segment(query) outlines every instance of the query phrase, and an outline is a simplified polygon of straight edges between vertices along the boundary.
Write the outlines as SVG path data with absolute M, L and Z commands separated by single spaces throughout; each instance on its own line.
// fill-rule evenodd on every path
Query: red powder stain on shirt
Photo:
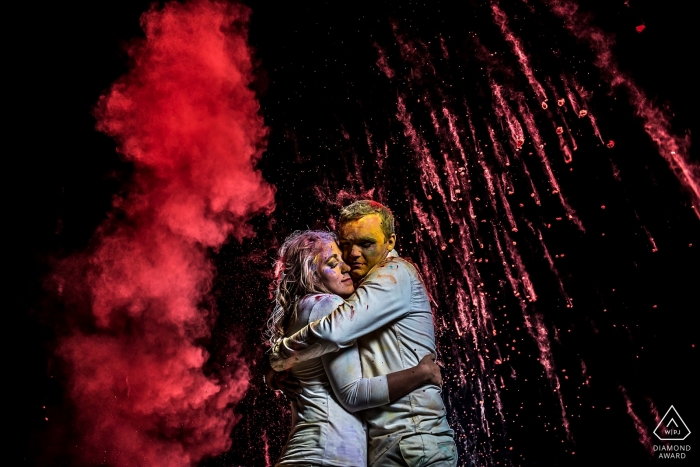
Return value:
M 388 278 L 393 284 L 397 284 L 397 282 L 394 276 L 393 275 L 385 274 L 379 274 L 377 275 L 377 279 L 379 279 Z
M 635 30 L 639 33 L 643 32 L 645 28 L 645 25 L 641 24 L 641 25 L 636 26 Z

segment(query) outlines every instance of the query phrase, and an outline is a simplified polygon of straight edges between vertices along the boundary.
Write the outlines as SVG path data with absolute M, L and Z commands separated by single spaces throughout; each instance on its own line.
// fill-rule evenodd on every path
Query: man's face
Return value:
M 343 254 L 343 260 L 351 268 L 350 274 L 355 281 L 362 278 L 377 264 L 385 258 L 389 251 L 393 250 L 395 245 L 395 233 L 386 239 L 381 228 L 381 217 L 377 214 L 371 214 L 358 219 L 341 224 L 339 230 L 339 244 Z

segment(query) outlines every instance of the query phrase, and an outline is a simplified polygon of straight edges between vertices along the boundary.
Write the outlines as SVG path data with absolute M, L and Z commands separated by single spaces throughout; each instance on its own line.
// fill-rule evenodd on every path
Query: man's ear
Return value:
M 391 234 L 387 242 L 388 244 L 388 251 L 392 251 L 394 249 L 396 241 L 396 234 Z

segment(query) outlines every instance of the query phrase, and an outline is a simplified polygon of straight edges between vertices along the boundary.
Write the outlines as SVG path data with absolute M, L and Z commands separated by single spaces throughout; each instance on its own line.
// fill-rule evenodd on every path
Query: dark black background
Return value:
M 10 122 L 6 151 L 11 220 L 9 303 L 9 369 L 11 428 L 21 440 L 11 448 L 25 464 L 72 465 L 63 447 L 74 439 L 70 405 L 64 398 L 61 371 L 51 359 L 52 347 L 64 321 L 42 290 L 42 279 L 51 269 L 51 260 L 83 250 L 109 209 L 112 195 L 124 187 L 132 167 L 119 159 L 109 138 L 94 131 L 93 107 L 100 94 L 129 67 L 123 44 L 142 33 L 137 21 L 150 2 L 95 2 L 85 5 L 55 2 L 20 10 L 13 19 L 17 32 L 10 46 Z M 615 149 L 627 183 L 620 189 L 593 159 L 581 163 L 578 177 L 567 179 L 564 189 L 590 232 L 607 232 L 608 244 L 597 239 L 581 241 L 569 264 L 561 267 L 568 276 L 569 293 L 585 305 L 595 303 L 599 310 L 567 318 L 549 317 L 566 329 L 567 324 L 595 323 L 556 350 L 562 367 L 584 355 L 595 383 L 583 397 L 590 408 L 581 408 L 572 422 L 574 445 L 534 428 L 541 414 L 534 409 L 520 414 L 520 429 L 509 415 L 508 436 L 514 449 L 511 455 L 515 465 L 586 465 L 609 458 L 629 466 L 648 462 L 620 396 L 619 385 L 624 385 L 646 423 L 651 424 L 644 397 L 651 397 L 661 414 L 673 403 L 693 431 L 700 414 L 693 395 L 697 392 L 697 335 L 694 316 L 700 309 L 695 300 L 700 282 L 697 250 L 700 246 L 700 225 L 666 163 L 643 140 L 639 121 L 622 105 L 614 116 L 600 119 L 617 141 L 641 140 Z M 385 89 L 364 77 L 377 58 L 372 43 L 391 43 L 390 21 L 396 21 L 408 35 L 426 40 L 446 31 L 461 32 L 479 28 L 484 3 L 471 10 L 439 3 L 279 4 L 251 1 L 250 40 L 259 66 L 255 84 L 270 133 L 269 150 L 259 164 L 265 178 L 278 188 L 278 208 L 271 218 L 256 218 L 258 237 L 241 245 L 230 241 L 215 259 L 220 275 L 214 290 L 222 313 L 209 346 L 215 354 L 220 341 L 231 329 L 245 334 L 252 363 L 259 359 L 260 315 L 241 317 L 235 304 L 247 296 L 249 308 L 264 311 L 268 261 L 276 239 L 299 227 L 323 227 L 331 210 L 327 200 L 314 200 L 311 185 L 342 189 L 348 166 L 312 155 L 309 148 L 337 140 L 343 122 L 350 133 L 359 113 L 381 114 L 395 96 L 383 96 Z M 628 71 L 651 98 L 668 104 L 675 114 L 674 130 L 696 134 L 697 44 L 692 3 L 675 0 L 663 2 L 581 1 L 581 7 L 595 13 L 595 23 L 617 37 L 616 54 L 622 69 Z M 235 429 L 232 452 L 206 465 L 262 465 L 260 431 L 273 424 L 272 433 L 285 437 L 286 414 L 280 419 L 272 396 L 254 387 L 239 409 L 245 417 Z M 522 395 L 504 395 L 508 414 L 524 400 L 547 401 L 546 386 L 520 382 L 512 384 Z M 634 210 L 655 239 L 660 251 L 652 255 L 630 213 Z M 609 207 L 602 213 L 594 209 L 601 201 Z M 279 449 L 281 439 L 271 440 L 271 450 Z M 643 22 L 647 28 L 639 34 L 633 28 Z M 319 169 L 319 161 L 329 161 L 329 168 Z M 601 315 L 602 307 L 618 312 Z M 312 137 L 307 146 L 294 143 Z

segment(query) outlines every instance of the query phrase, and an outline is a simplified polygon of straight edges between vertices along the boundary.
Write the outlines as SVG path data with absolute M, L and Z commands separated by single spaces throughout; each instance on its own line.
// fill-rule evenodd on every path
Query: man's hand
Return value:
M 291 399 L 296 399 L 301 392 L 301 387 L 298 380 L 292 376 L 289 371 L 280 372 L 276 372 L 270 365 L 268 358 L 265 358 L 264 367 L 264 380 L 268 388 L 272 389 L 274 391 L 281 391 L 283 395 Z
M 442 387 L 443 383 L 441 375 L 440 367 L 435 363 L 436 355 L 431 353 L 423 357 L 417 366 L 424 373 L 426 377 L 426 382 L 437 386 Z

